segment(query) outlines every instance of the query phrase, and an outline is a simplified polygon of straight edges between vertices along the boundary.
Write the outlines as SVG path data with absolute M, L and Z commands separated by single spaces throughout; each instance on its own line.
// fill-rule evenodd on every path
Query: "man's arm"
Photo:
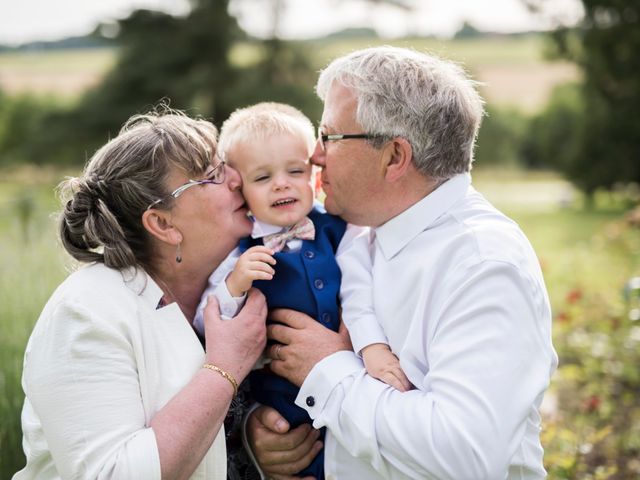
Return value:
M 402 393 L 366 375 L 360 360 L 354 354 L 339 346 L 336 335 L 304 315 L 290 311 L 275 312 L 274 318 L 285 325 L 270 325 L 268 332 L 269 337 L 285 344 L 278 353 L 282 359 L 272 361 L 271 370 L 302 387 L 296 403 L 308 411 L 317 429 L 326 425 L 340 444 L 353 455 L 366 461 L 385 477 L 392 470 L 397 470 L 408 476 L 431 478 L 505 478 L 511 460 L 522 441 L 529 417 L 538 405 L 549 382 L 553 359 L 540 325 L 549 320 L 532 298 L 541 292 L 530 293 L 532 287 L 512 265 L 490 262 L 470 271 L 462 285 L 451 286 L 449 296 L 432 311 L 417 313 L 438 323 L 425 338 L 423 354 L 428 363 L 420 382 L 413 379 L 418 389 Z M 497 304 L 495 296 L 486 295 L 486 291 L 499 291 L 508 302 Z

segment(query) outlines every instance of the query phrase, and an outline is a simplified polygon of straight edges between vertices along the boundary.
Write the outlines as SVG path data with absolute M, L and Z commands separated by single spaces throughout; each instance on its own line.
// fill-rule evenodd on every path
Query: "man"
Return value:
M 350 351 L 346 336 L 331 332 L 299 312 L 277 310 L 272 317 L 283 324 L 269 326 L 269 336 L 281 344 L 269 348 L 272 370 L 301 387 L 296 403 L 308 411 L 317 429 L 326 425 L 325 466 L 327 478 L 349 479 L 400 478 L 457 479 L 536 479 L 545 477 L 538 408 L 558 361 L 551 342 L 551 312 L 538 260 L 525 236 L 515 223 L 496 210 L 469 183 L 474 144 L 484 108 L 473 83 L 457 65 L 406 49 L 380 47 L 358 51 L 334 61 L 321 73 L 316 91 L 325 102 L 319 140 L 311 161 L 321 167 L 326 209 L 354 224 L 373 226 L 370 242 L 375 314 L 414 389 L 403 393 L 367 375 L 358 355 Z M 262 407 L 248 420 L 249 437 L 255 453 L 265 472 L 274 477 L 294 471 L 288 466 L 303 461 L 318 447 L 311 431 L 288 432 L 275 412 Z

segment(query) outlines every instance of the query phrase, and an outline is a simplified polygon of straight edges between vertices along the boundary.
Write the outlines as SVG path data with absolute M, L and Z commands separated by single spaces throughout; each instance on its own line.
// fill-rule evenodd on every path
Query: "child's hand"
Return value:
M 275 272 L 271 265 L 275 265 L 276 261 L 272 256 L 274 252 L 270 249 L 264 246 L 254 246 L 245 251 L 239 258 L 233 270 L 226 279 L 226 284 L 230 294 L 235 297 L 241 296 L 250 289 L 254 280 L 271 280 Z
M 377 343 L 368 346 L 362 349 L 362 355 L 365 365 L 368 374 L 377 379 L 393 387 L 402 392 L 405 392 L 413 388 L 400 366 L 398 358 L 392 353 L 387 344 Z

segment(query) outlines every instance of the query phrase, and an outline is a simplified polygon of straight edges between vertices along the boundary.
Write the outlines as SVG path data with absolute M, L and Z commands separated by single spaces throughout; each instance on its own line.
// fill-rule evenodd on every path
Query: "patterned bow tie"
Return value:
M 277 252 L 281 251 L 289 240 L 293 239 L 312 240 L 315 238 L 315 228 L 313 223 L 307 216 L 288 230 L 283 232 L 273 234 L 263 237 L 263 242 L 265 246 Z

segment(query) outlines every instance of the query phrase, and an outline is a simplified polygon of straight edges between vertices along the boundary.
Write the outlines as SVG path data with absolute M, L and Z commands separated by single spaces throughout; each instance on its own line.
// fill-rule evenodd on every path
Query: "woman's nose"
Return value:
M 227 164 L 223 167 L 227 169 L 226 176 L 229 188 L 233 191 L 238 190 L 242 187 L 242 179 L 238 171 Z

